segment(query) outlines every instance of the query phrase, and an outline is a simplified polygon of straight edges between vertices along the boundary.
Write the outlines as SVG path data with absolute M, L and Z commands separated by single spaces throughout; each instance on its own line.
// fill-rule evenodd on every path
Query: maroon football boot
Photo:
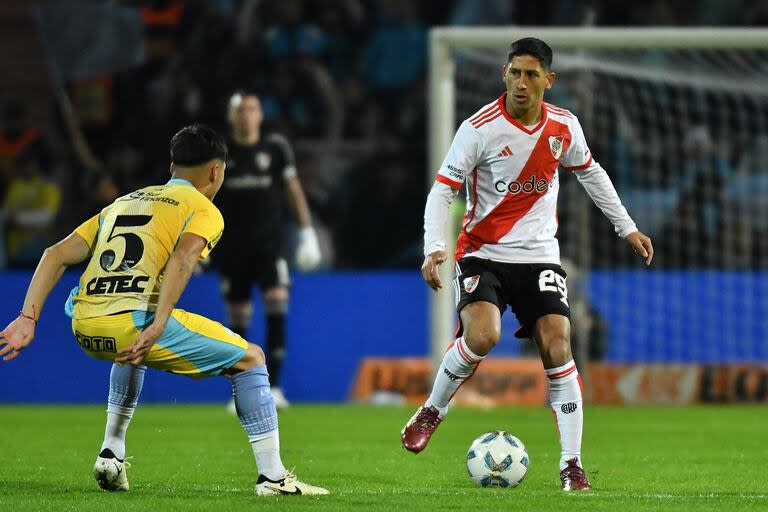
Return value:
M 577 458 L 573 458 L 566 461 L 567 465 L 560 473 L 561 483 L 564 491 L 591 490 L 592 488 L 584 471 L 580 466 Z
M 414 453 L 418 453 L 425 449 L 431 437 L 443 418 L 434 406 L 427 407 L 423 406 L 418 409 L 416 413 L 408 422 L 401 433 L 401 439 L 404 448 Z

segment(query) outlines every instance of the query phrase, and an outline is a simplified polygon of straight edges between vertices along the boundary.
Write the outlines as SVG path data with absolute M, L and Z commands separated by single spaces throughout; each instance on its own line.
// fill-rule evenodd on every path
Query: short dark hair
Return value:
M 173 163 L 180 166 L 195 166 L 215 159 L 226 160 L 228 149 L 224 138 L 208 126 L 200 124 L 194 124 L 183 128 L 173 136 L 170 142 L 170 156 Z
M 553 57 L 553 51 L 545 42 L 537 38 L 528 37 L 517 40 L 511 44 L 507 62 L 510 62 L 515 56 L 528 55 L 535 57 L 541 64 L 543 68 L 547 70 L 551 69 Z

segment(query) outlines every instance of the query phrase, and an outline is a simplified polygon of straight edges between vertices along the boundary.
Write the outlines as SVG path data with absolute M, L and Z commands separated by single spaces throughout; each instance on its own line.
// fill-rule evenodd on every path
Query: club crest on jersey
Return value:
M 464 279 L 463 284 L 464 288 L 467 293 L 471 293 L 475 291 L 479 283 L 480 275 L 476 275 Z
M 549 145 L 553 156 L 555 160 L 559 160 L 562 152 L 563 146 L 564 136 L 550 136 L 548 139 Z
M 266 171 L 271 163 L 271 154 L 264 152 L 260 152 L 255 155 L 254 159 L 257 166 L 261 171 Z

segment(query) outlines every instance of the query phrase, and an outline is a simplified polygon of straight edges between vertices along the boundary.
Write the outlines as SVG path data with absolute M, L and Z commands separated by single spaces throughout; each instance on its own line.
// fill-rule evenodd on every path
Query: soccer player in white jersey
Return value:
M 544 102 L 544 92 L 554 84 L 555 73 L 551 71 L 552 49 L 540 39 L 526 38 L 514 42 L 502 71 L 507 91 L 461 124 L 429 194 L 425 210 L 425 258 L 422 268 L 423 278 L 434 291 L 442 287 L 437 267 L 446 260 L 445 229 L 450 205 L 465 181 L 467 185 L 467 210 L 455 252 L 457 308 L 460 318 L 458 337 L 445 353 L 428 400 L 413 416 L 402 431 L 402 446 L 416 454 L 423 450 L 447 412 L 450 399 L 498 342 L 502 314 L 508 304 L 520 322 L 519 338 L 532 337 L 537 344 L 550 386 L 550 401 L 557 423 L 561 443 L 560 480 L 564 491 L 592 489 L 581 463 L 581 444 L 583 420 L 581 383 L 572 355 L 570 343 L 570 312 L 567 298 L 566 275 L 560 265 L 559 245 L 555 237 L 558 225 L 556 208 L 560 170 L 574 174 L 595 203 L 613 224 L 616 231 L 649 266 L 654 253 L 650 238 L 638 231 L 619 198 L 606 172 L 593 160 L 577 118 L 569 111 Z

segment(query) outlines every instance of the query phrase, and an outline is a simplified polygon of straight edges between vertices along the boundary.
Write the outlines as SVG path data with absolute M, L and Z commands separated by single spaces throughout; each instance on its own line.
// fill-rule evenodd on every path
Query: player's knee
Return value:
M 288 305 L 288 299 L 289 293 L 287 288 L 283 287 L 278 287 L 267 290 L 264 294 L 263 299 L 264 310 L 267 315 L 284 315 L 287 313 Z
M 484 326 L 486 327 L 476 328 L 465 333 L 464 340 L 472 352 L 480 356 L 484 356 L 489 353 L 498 342 L 500 338 L 500 329 L 495 326 Z
M 570 343 L 569 337 L 567 332 L 555 331 L 550 331 L 545 333 L 541 333 L 539 337 L 539 347 L 544 363 L 551 367 L 562 366 L 572 359 Z
M 287 287 L 279 286 L 266 290 L 263 295 L 263 300 L 266 302 L 287 302 L 289 298 L 289 291 Z
M 260 347 L 252 343 L 249 343 L 246 352 L 237 365 L 241 369 L 245 370 L 265 364 L 265 357 L 264 353 Z
M 572 359 L 571 349 L 569 340 L 565 337 L 557 337 L 548 341 L 546 348 L 547 357 L 553 366 L 562 366 Z
M 570 324 L 567 318 L 557 315 L 546 315 L 537 321 L 534 328 L 534 338 L 539 346 L 540 353 L 545 364 L 551 365 L 555 367 L 563 365 L 572 359 L 570 343 Z

